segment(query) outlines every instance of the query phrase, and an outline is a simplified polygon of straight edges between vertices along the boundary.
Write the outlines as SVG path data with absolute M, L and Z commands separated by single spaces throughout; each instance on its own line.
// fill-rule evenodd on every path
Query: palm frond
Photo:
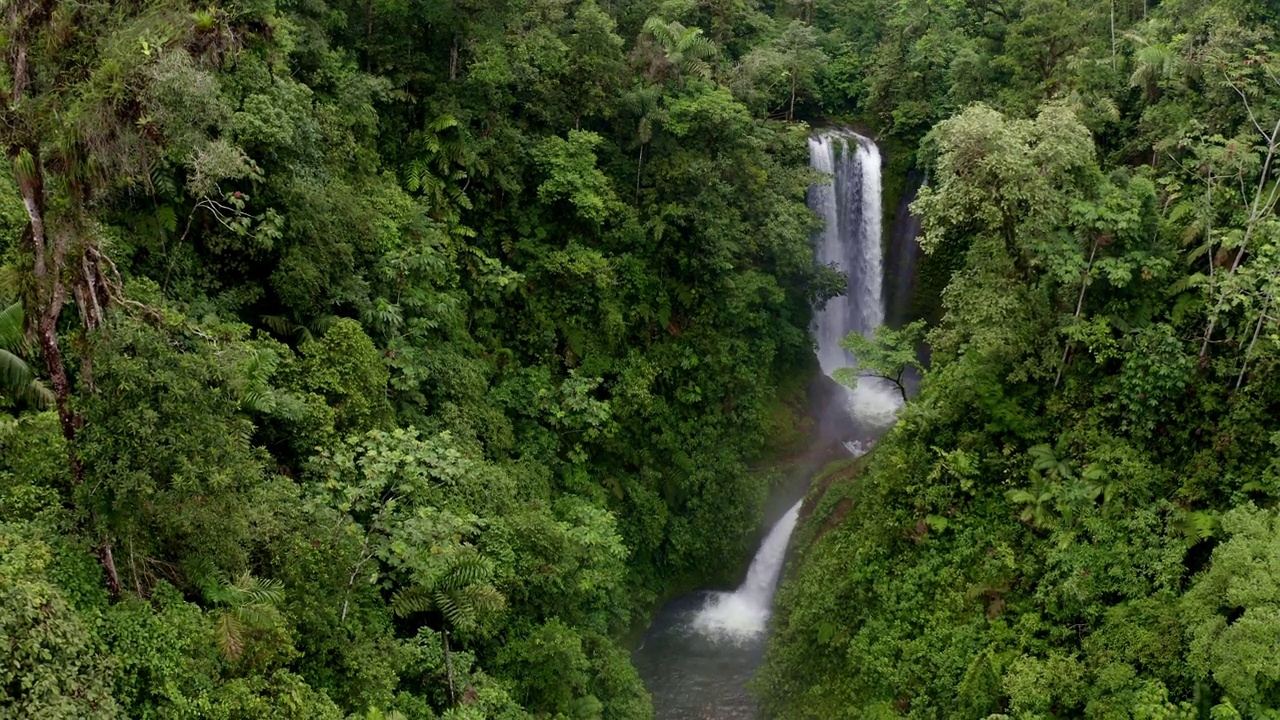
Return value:
M 21 303 L 14 302 L 0 310 L 0 391 L 21 402 L 40 408 L 49 406 L 54 400 L 53 393 L 38 380 L 34 370 L 22 356 L 31 351 L 31 344 L 25 329 L 25 319 Z
M 503 611 L 506 606 L 506 597 L 494 587 L 488 584 L 469 586 L 461 590 L 461 594 L 466 600 L 480 614 L 493 614 Z
M 259 319 L 267 329 L 278 336 L 286 338 L 293 337 L 297 332 L 297 327 L 288 318 L 278 315 L 263 315 Z
M 1197 272 L 1180 277 L 1172 283 L 1170 285 L 1166 292 L 1167 296 L 1173 296 L 1190 290 L 1203 284 L 1207 277 L 1202 273 Z
M 34 379 L 30 366 L 20 357 L 7 350 L 0 349 L 0 388 L 4 393 L 17 396 L 21 389 L 29 385 Z
M 680 69 L 682 73 L 698 77 L 702 79 L 710 79 L 711 73 L 710 65 L 702 59 L 694 58 L 685 58 Z
M 15 302 L 0 310 L 0 349 L 7 350 L 15 354 L 22 354 L 29 346 L 25 328 L 23 307 L 20 302 Z
M 643 26 L 642 33 L 649 35 L 663 50 L 674 49 L 678 39 L 676 28 L 683 29 L 678 23 L 668 23 L 660 17 L 653 16 L 647 19 Z
M 273 626 L 278 618 L 277 610 L 271 605 L 249 604 L 235 606 L 229 610 L 229 614 L 234 615 L 238 621 L 247 627 L 266 628 Z
M 234 613 L 226 612 L 221 614 L 215 625 L 215 637 L 218 648 L 222 655 L 228 660 L 235 661 L 241 657 L 244 649 L 244 625 Z
M 13 398 L 26 405 L 38 409 L 45 409 L 51 407 L 56 399 L 54 393 L 39 380 L 33 378 L 27 384 L 16 386 L 11 389 Z
M 317 335 L 324 335 L 333 324 L 339 319 L 336 315 L 330 314 L 315 316 L 306 326 L 307 330 Z
M 492 563 L 485 557 L 473 552 L 455 556 L 444 573 L 430 580 L 430 584 L 419 584 L 396 591 L 390 600 L 390 608 L 394 616 L 405 617 L 415 614 L 435 611 L 440 613 L 451 628 L 464 631 L 475 628 L 483 616 L 501 612 L 506 606 L 506 598 L 489 581 L 493 575 Z
M 716 54 L 716 48 L 713 42 L 705 36 L 700 28 L 687 28 L 681 34 L 676 44 L 675 50 L 683 55 L 698 58 L 706 58 Z
M 474 552 L 455 556 L 447 573 L 437 584 L 443 587 L 453 589 L 486 582 L 492 577 L 493 569 L 491 562 L 483 556 Z
M 428 612 L 435 609 L 435 602 L 434 595 L 422 586 L 416 585 L 411 587 L 399 590 L 393 594 L 390 604 L 391 613 L 397 617 L 406 617 L 414 614 Z
M 267 606 L 275 606 L 284 600 L 283 585 L 280 580 L 257 578 L 246 571 L 236 580 L 235 585 L 246 604 L 253 604 Z
M 436 606 L 452 627 L 459 630 L 468 630 L 474 627 L 476 623 L 476 615 L 475 610 L 460 594 L 458 590 L 451 590 L 437 589 L 434 594 Z

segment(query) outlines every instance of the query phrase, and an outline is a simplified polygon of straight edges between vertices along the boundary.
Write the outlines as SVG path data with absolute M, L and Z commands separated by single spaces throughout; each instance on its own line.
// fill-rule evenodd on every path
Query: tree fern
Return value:
M 417 159 L 410 162 L 406 177 L 406 188 L 412 192 L 419 192 L 430 197 L 435 197 L 444 191 L 444 181 L 434 174 L 429 161 Z
M 473 205 L 465 193 L 466 183 L 469 176 L 467 147 L 460 123 L 454 116 L 446 113 L 434 119 L 421 131 L 415 134 L 411 141 L 421 153 L 404 168 L 405 186 L 410 192 L 422 194 L 429 206 L 432 218 L 445 223 L 451 235 L 468 236 L 474 235 L 462 224 L 458 209 L 471 210 Z
M 433 133 L 437 135 L 448 129 L 455 128 L 459 126 L 457 119 L 451 114 L 446 113 L 439 116 L 428 125 L 428 129 Z
M 1176 76 L 1180 67 L 1180 57 L 1164 44 L 1154 43 L 1142 46 L 1135 52 L 1134 59 L 1135 67 L 1129 79 L 1131 87 L 1142 88 L 1146 91 L 1149 99 L 1155 99 L 1158 93 L 1158 85 L 1161 80 L 1170 79 Z
M 708 61 L 716 54 L 716 48 L 713 42 L 704 35 L 701 29 L 694 27 L 686 27 L 678 22 L 668 22 L 656 16 L 648 18 L 643 27 L 643 34 L 647 35 L 661 52 L 667 70 L 674 70 L 677 76 L 685 75 L 707 79 L 711 78 L 711 67 Z
M 1220 519 L 1217 514 L 1207 511 L 1189 511 L 1179 521 L 1176 526 L 1192 544 L 1209 539 L 1218 534 L 1221 526 Z
M 674 47 L 677 41 L 677 36 L 673 31 L 675 27 L 679 26 L 679 23 L 668 23 L 660 17 L 655 16 L 647 19 L 644 24 L 642 29 L 643 33 L 649 36 L 661 47 L 665 49 Z

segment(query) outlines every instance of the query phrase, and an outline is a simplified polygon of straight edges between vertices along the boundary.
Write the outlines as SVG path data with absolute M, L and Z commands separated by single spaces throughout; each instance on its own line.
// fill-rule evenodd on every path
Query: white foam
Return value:
M 864 376 L 859 378 L 856 387 L 848 391 L 848 407 L 851 415 L 865 428 L 878 431 L 887 429 L 895 423 L 897 414 L 903 404 L 900 391 L 889 381 L 878 377 Z
M 771 612 L 772 601 L 781 572 L 789 539 L 795 527 L 802 501 L 797 501 L 772 528 L 753 559 L 746 579 L 738 589 L 732 592 L 712 593 L 704 606 L 693 618 L 692 626 L 695 631 L 716 640 L 741 642 L 756 638 L 765 632 Z
M 843 445 L 855 459 L 866 455 L 870 450 L 874 443 L 871 441 L 849 440 L 842 442 Z

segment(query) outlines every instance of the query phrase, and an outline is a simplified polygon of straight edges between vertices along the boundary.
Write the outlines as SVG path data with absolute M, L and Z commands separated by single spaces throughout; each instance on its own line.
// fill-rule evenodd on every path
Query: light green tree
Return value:
M 908 399 L 906 380 L 907 373 L 913 371 L 922 377 L 925 369 L 920 359 L 920 349 L 924 343 L 925 321 L 915 321 L 898 330 L 882 325 L 874 329 L 872 338 L 867 338 L 856 332 L 851 333 L 840 341 L 840 345 L 853 354 L 857 360 L 857 368 L 841 368 L 836 371 L 835 380 L 852 387 L 856 386 L 858 377 L 869 375 L 886 379 L 897 388 L 904 402 Z

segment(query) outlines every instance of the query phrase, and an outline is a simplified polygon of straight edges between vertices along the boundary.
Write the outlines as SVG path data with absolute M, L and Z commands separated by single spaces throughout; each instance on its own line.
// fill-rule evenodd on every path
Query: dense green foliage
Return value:
M 924 222 L 924 250 L 957 268 L 943 296 L 944 317 L 928 332 L 932 365 L 897 426 L 864 461 L 815 485 L 799 561 L 779 596 L 776 633 L 758 684 L 769 711 L 778 718 L 1268 718 L 1279 713 L 1277 545 L 1280 490 L 1280 327 L 1275 310 L 1280 270 L 1280 41 L 1275 34 L 1280 8 L 1265 2 L 1068 3 L 1063 1 L 878 3 L 854 0 L 817 4 L 817 16 L 848 40 L 849 98 L 905 143 L 917 138 L 931 181 L 914 206 Z M 872 357 L 875 372 L 891 374 L 904 363 L 900 334 L 880 333 Z
M 655 600 L 697 578 L 723 577 L 748 548 L 766 489 L 747 464 L 796 433 L 787 400 L 811 369 L 810 307 L 840 289 L 837 277 L 812 263 L 805 119 L 842 118 L 879 130 L 894 173 L 915 164 L 930 180 L 918 197 L 928 278 L 949 277 L 920 394 L 869 458 L 818 483 L 759 688 L 776 717 L 1261 718 L 1280 714 L 1278 536 L 1280 529 L 1280 322 L 1280 65 L 1275 1 L 811 0 L 807 3 L 376 0 L 10 0 L 0 5 L 0 130 L 9 164 L 0 193 L 0 718 L 644 718 L 650 703 L 618 640 Z M 850 340 L 870 371 L 903 381 L 921 325 Z
M 779 9 L 526 0 L 510 3 L 401 0 L 13 0 L 0 4 L 0 129 L 9 162 L 0 190 L 0 718 L 645 718 L 652 711 L 619 639 L 656 599 L 696 578 L 724 576 L 748 548 L 767 488 L 746 469 L 795 424 L 789 403 L 812 363 L 807 327 L 818 287 L 837 290 L 811 259 L 806 125 L 782 121 L 818 80 L 814 31 Z

